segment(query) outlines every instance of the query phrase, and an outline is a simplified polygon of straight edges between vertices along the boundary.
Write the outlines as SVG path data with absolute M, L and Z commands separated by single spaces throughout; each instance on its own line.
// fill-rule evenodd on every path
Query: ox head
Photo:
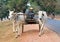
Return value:
M 38 13 L 38 17 L 41 18 L 42 18 L 43 15 L 46 19 L 47 17 L 47 13 L 44 11 L 39 11 Z
M 14 11 L 10 11 L 9 9 L 9 18 L 8 16 L 9 20 L 13 15 L 11 15 L 15 12 Z

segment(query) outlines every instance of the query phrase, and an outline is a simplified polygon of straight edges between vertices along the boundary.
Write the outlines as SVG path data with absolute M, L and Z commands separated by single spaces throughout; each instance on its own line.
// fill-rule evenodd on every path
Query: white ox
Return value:
M 20 33 L 21 36 L 22 30 L 22 24 L 24 23 L 25 19 L 25 18 L 22 12 L 16 13 L 13 12 L 15 11 L 9 11 L 9 17 L 13 24 L 13 32 L 17 33 L 16 34 L 16 37 L 18 37 Z
M 38 21 L 40 26 L 40 30 L 39 35 L 40 37 L 43 32 L 43 30 L 45 23 L 46 22 L 48 17 L 47 18 L 47 13 L 44 11 L 38 11 Z

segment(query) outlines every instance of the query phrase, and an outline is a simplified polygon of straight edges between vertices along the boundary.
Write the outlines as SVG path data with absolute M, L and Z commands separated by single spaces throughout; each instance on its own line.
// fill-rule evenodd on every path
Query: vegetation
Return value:
M 8 10 L 16 10 L 14 11 L 18 12 L 22 10 L 23 11 L 28 7 L 26 5 L 28 1 L 30 1 L 30 2 L 32 6 L 35 10 L 36 11 L 40 9 L 41 10 L 48 11 L 46 12 L 52 13 L 50 12 L 55 12 L 56 8 L 56 6 L 57 0 L 4 0 L 0 0 L 0 18 L 3 18 L 7 16 L 7 18 L 9 14 L 7 13 L 9 13 Z
M 39 6 L 40 6 L 40 10 L 42 10 L 46 11 L 50 13 L 55 11 L 56 7 L 56 2 L 58 1 L 54 0 L 38 0 L 36 1 Z
M 29 1 L 27 0 L 0 0 L 0 17 L 1 19 L 7 17 L 8 17 L 9 13 L 8 15 L 9 11 L 10 10 L 14 10 L 19 11 L 25 9 L 27 7 L 25 7 L 27 2 Z

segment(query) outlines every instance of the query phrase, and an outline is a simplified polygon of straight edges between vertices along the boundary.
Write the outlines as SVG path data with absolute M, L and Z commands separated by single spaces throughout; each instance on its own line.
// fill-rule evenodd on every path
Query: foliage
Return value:
M 35 11 L 39 10 L 39 7 L 41 11 L 42 10 L 46 11 L 50 13 L 50 12 L 54 12 L 56 7 L 56 2 L 58 1 L 55 0 L 0 0 L 0 18 L 2 18 L 8 16 L 8 12 L 9 14 L 8 10 L 16 10 L 16 12 L 18 12 L 22 10 L 23 12 L 25 8 L 26 9 L 27 8 L 26 5 L 28 1 L 30 1 L 30 2 L 32 6 L 35 10 Z
M 9 0 L 7 6 L 10 10 L 14 10 L 15 9 L 17 11 L 23 10 L 23 9 L 27 7 L 25 7 L 26 5 L 28 0 Z
M 8 16 L 9 14 L 8 15 L 9 11 L 8 13 L 9 10 L 14 10 L 14 8 L 17 12 L 18 11 L 25 9 L 27 7 L 25 7 L 28 0 L 0 0 L 0 18 L 4 18 Z
M 50 13 L 50 12 L 54 12 L 56 8 L 56 2 L 58 1 L 54 0 L 37 0 L 37 4 L 40 6 L 41 10 L 42 10 L 46 11 Z

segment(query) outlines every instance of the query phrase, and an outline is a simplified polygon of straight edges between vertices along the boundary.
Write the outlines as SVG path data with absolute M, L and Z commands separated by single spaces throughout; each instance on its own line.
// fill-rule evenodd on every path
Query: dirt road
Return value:
M 46 26 L 44 29 L 44 33 L 40 38 L 38 34 L 39 33 L 38 28 L 39 30 L 38 24 L 29 24 L 24 26 L 24 33 L 21 34 L 23 35 L 19 36 L 21 37 L 15 38 L 15 35 L 12 31 L 12 24 L 9 22 L 4 22 L 0 23 L 0 42 L 60 42 L 60 36 L 51 30 L 49 30 Z
M 13 31 L 12 30 L 11 27 L 13 26 L 7 27 L 7 29 L 6 28 L 5 32 L 3 32 L 0 36 L 0 41 L 3 42 L 60 42 L 60 36 L 59 36 L 54 32 L 50 30 L 45 27 L 44 32 L 44 33 L 40 38 L 38 34 L 39 33 L 38 28 L 38 24 L 28 24 L 30 25 L 25 25 L 24 28 L 24 33 L 21 34 L 23 35 L 19 36 L 21 37 L 15 38 L 15 34 L 11 32 Z M 6 30 L 7 30 L 7 31 L 6 31 Z

